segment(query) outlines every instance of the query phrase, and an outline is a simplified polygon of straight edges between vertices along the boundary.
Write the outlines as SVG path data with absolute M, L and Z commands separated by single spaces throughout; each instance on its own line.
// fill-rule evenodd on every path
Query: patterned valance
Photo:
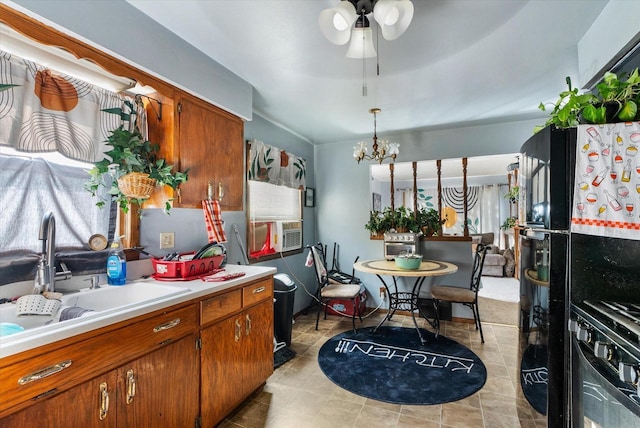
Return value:
M 146 122 L 143 108 L 135 100 L 95 86 L 70 76 L 54 72 L 40 65 L 0 50 L 0 145 L 10 146 L 16 150 L 24 152 L 58 152 L 71 159 L 93 163 L 103 157 L 103 153 L 110 148 L 104 144 L 109 132 L 121 126 L 130 127 L 134 125 L 128 123 L 133 109 L 139 110 L 136 115 L 137 125 L 145 134 Z
M 291 154 L 257 140 L 249 141 L 251 142 L 248 175 L 248 180 L 267 182 L 272 184 L 284 186 L 296 189 L 304 190 L 306 183 L 306 161 L 302 158 Z

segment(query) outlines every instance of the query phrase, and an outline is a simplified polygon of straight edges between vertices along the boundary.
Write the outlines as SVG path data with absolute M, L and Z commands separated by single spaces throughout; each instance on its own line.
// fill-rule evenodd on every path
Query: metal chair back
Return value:
M 470 286 L 470 290 L 476 293 L 478 292 L 480 284 L 483 267 L 485 259 L 489 246 L 480 243 L 477 247 L 475 252 L 472 272 Z

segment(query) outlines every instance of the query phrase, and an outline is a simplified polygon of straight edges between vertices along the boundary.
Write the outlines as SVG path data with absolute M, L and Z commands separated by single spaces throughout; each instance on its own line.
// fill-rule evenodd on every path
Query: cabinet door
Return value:
M 53 396 L 10 416 L 0 420 L 0 426 L 4 428 L 28 428 L 32 427 L 65 428 L 112 428 L 116 426 L 116 408 L 117 404 L 116 389 L 116 372 L 112 371 L 93 379 L 60 394 Z
M 243 349 L 244 354 L 243 367 L 245 394 L 251 393 L 263 383 L 273 372 L 273 304 L 269 300 L 257 306 L 249 309 L 242 314 L 245 325 Z
M 199 361 L 195 335 L 191 334 L 174 343 L 169 344 L 118 369 L 118 421 L 120 426 L 129 427 L 182 427 L 193 426 L 199 410 L 198 365 Z
M 188 181 L 180 186 L 180 198 L 173 203 L 181 207 L 201 207 L 201 201 L 207 197 L 208 184 L 211 180 L 213 187 L 213 198 L 219 199 L 219 189 L 222 185 L 223 195 L 220 200 L 222 211 L 240 211 L 243 207 L 244 151 L 243 130 L 243 122 L 239 119 L 195 98 L 183 97 L 178 104 L 178 151 L 180 170 L 190 169 Z
M 201 331 L 202 348 L 201 353 L 201 407 L 202 427 L 212 427 L 219 422 L 244 399 L 243 377 L 241 360 L 243 356 L 242 347 L 244 329 L 242 314 L 221 321 Z

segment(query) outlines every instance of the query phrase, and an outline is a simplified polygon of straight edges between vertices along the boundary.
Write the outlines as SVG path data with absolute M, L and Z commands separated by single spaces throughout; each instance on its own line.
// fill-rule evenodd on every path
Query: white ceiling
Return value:
M 134 6 L 254 86 L 254 110 L 260 115 L 291 130 L 314 144 L 356 139 L 371 134 L 374 120 L 367 110 L 373 106 L 383 109 L 378 118 L 378 134 L 382 136 L 406 130 L 453 126 L 466 123 L 487 123 L 544 116 L 536 107 L 542 101 L 555 101 L 559 92 L 565 89 L 565 75 L 577 83 L 577 44 L 606 4 L 605 0 L 414 0 L 415 15 L 409 29 L 396 41 L 379 40 L 380 77 L 375 75 L 375 58 L 366 61 L 367 97 L 362 96 L 363 61 L 345 58 L 347 46 L 334 46 L 320 33 L 317 16 L 326 8 L 336 6 L 337 0 L 127 0 Z

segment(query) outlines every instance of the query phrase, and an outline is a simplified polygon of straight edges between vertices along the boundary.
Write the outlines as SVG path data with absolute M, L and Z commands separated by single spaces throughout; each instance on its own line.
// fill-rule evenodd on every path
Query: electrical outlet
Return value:
M 380 295 L 380 298 L 381 296 L 382 300 L 384 300 L 386 296 L 386 291 L 384 287 L 380 287 L 379 291 Z
M 160 233 L 160 248 L 163 249 L 174 248 L 175 233 L 173 232 L 162 232 L 164 233 Z

